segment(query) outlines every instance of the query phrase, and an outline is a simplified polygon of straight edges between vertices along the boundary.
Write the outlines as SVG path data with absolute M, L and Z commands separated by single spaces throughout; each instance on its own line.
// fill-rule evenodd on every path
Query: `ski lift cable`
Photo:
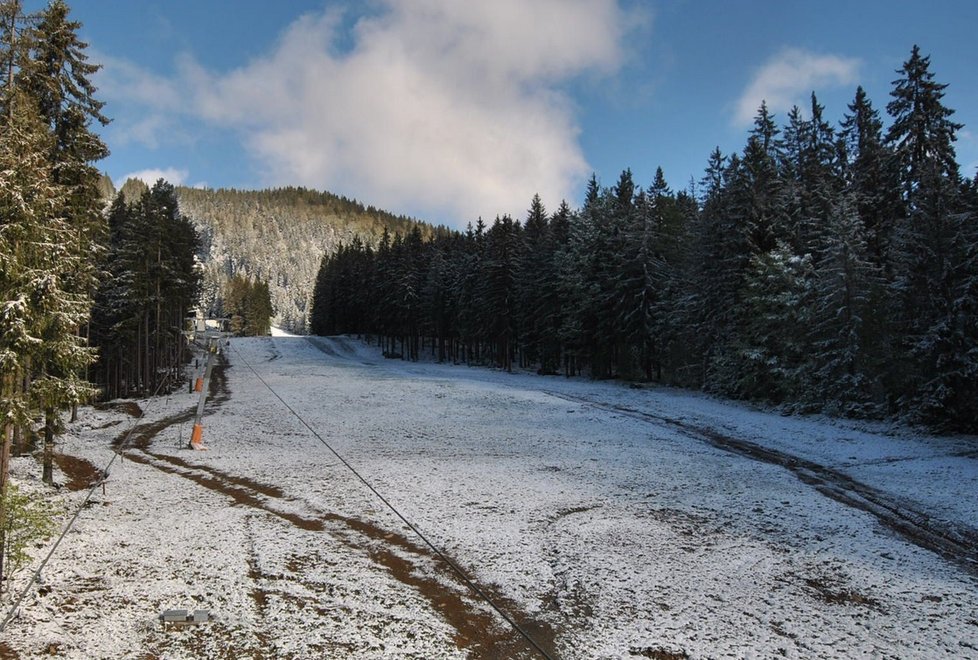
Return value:
M 56 551 L 67 534 L 71 529 L 90 500 L 98 486 L 104 483 L 114 462 L 121 456 L 133 433 L 138 426 L 138 422 L 145 416 L 146 409 L 142 408 L 126 435 L 101 473 L 102 479 L 92 485 L 86 496 L 77 509 L 44 559 L 32 575 L 31 579 L 25 586 L 19 596 L 14 602 L 0 625 L 0 632 L 4 631 L 9 622 L 13 619 L 22 602 L 30 590 L 39 580 L 42 572 Z M 165 383 L 169 381 L 170 375 L 168 372 L 149 399 L 151 400 L 157 396 Z
M 468 588 L 482 599 L 494 610 L 515 630 L 545 659 L 554 660 L 552 656 L 537 643 L 530 634 L 509 615 L 453 561 L 436 546 L 385 497 L 319 434 L 284 398 L 278 394 L 238 350 L 235 345 L 233 349 L 245 365 L 281 404 L 316 438 L 367 488 L 410 529 L 446 564 L 455 572 Z

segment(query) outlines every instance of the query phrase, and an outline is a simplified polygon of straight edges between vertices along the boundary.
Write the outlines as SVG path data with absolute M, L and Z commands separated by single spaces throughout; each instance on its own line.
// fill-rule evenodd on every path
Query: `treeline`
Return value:
M 94 394 L 83 373 L 95 356 L 84 338 L 98 277 L 96 257 L 101 249 L 105 228 L 99 193 L 99 173 L 92 164 L 108 155 L 106 146 L 92 129 L 92 124 L 107 124 L 90 79 L 99 67 L 87 61 L 86 44 L 78 39 L 79 23 L 70 20 L 66 3 L 55 0 L 37 14 L 25 15 L 20 0 L 0 0 L 0 302 L 0 425 L 0 495 L 6 493 L 8 460 L 12 448 L 21 451 L 38 427 L 44 430 L 43 478 L 50 483 L 53 475 L 52 458 L 54 437 L 62 425 L 62 413 Z M 0 507 L 0 521 L 6 513 Z
M 237 336 L 268 336 L 271 332 L 271 321 L 274 311 L 271 302 L 268 282 L 254 281 L 241 275 L 234 275 L 227 283 L 220 302 L 219 317 L 228 319 L 230 332 Z
M 673 193 L 659 170 L 647 190 L 636 185 L 627 169 L 612 188 L 602 188 L 592 177 L 582 209 L 573 211 L 564 203 L 551 215 L 536 196 L 523 223 L 507 217 L 425 241 L 419 231 L 384 236 L 376 248 L 356 239 L 322 260 L 314 288 L 311 330 L 318 334 L 358 333 L 379 336 L 388 354 L 415 360 L 426 349 L 439 359 L 500 366 L 536 367 L 539 371 L 656 381 L 780 405 L 785 409 L 871 417 L 895 416 L 944 430 L 978 431 L 978 181 L 961 177 L 952 143 L 960 126 L 942 101 L 946 85 L 938 84 L 916 45 L 891 89 L 888 130 L 861 87 L 839 126 L 830 125 L 813 93 L 807 113 L 795 107 L 780 128 L 763 103 L 741 154 L 712 153 L 699 188 Z
M 101 387 L 106 398 L 152 394 L 167 379 L 174 383 L 179 382 L 182 365 L 187 362 L 186 316 L 196 306 L 200 290 L 201 270 L 195 259 L 201 242 L 191 221 L 179 212 L 174 187 L 161 179 L 130 205 L 123 193 L 118 194 L 109 209 L 107 249 L 100 264 L 102 276 L 95 295 L 89 344 L 98 349 L 98 360 L 91 373 L 91 380 Z
M 406 234 L 417 224 L 426 238 L 434 234 L 434 228 L 405 217 L 392 214 L 344 197 L 298 187 L 293 187 L 256 191 L 178 187 L 176 191 L 182 212 L 191 217 L 202 237 L 204 270 L 202 305 L 207 316 L 221 316 L 221 299 L 227 289 L 230 279 L 237 275 L 256 281 L 267 282 L 276 324 L 297 333 L 306 333 L 309 311 L 309 300 L 320 258 L 356 236 L 369 243 L 376 243 L 384 230 Z

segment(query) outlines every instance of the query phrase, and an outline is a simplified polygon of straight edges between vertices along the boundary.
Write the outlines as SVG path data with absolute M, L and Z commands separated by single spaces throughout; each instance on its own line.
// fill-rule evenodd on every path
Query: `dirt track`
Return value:
M 901 503 L 885 493 L 860 482 L 838 470 L 754 443 L 722 434 L 716 430 L 615 405 L 608 405 L 559 393 L 549 392 L 554 396 L 595 408 L 619 413 L 654 424 L 680 429 L 685 435 L 708 443 L 718 448 L 762 462 L 786 468 L 798 477 L 801 481 L 834 500 L 873 515 L 884 525 L 912 543 L 938 554 L 978 577 L 978 529 L 934 520 L 906 503 Z

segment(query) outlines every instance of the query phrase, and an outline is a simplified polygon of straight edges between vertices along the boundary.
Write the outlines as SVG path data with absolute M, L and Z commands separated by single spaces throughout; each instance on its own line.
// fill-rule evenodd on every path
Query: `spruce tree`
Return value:
M 960 419 L 964 413 L 956 399 L 963 373 L 969 372 L 974 353 L 961 336 L 962 295 L 968 284 L 968 242 L 973 232 L 973 221 L 960 200 L 961 184 L 953 146 L 960 125 L 951 120 L 954 111 L 943 104 L 945 84 L 936 83 L 929 69 L 930 58 L 921 56 L 919 47 L 914 46 L 910 58 L 899 72 L 887 109 L 894 119 L 886 138 L 900 167 L 905 213 L 898 226 L 895 241 L 893 292 L 899 311 L 897 328 L 905 341 L 909 364 L 898 385 L 902 410 L 909 417 L 933 422 L 943 419 Z
M 682 367 L 687 383 L 693 386 L 715 389 L 723 366 L 731 362 L 729 349 L 734 339 L 736 314 L 749 255 L 749 233 L 742 217 L 734 212 L 727 189 L 739 166 L 739 159 L 735 156 L 728 159 L 716 148 L 711 154 L 702 182 L 703 190 L 702 208 L 690 230 L 691 239 L 685 248 L 683 258 L 686 284 L 684 294 L 679 301 L 684 327 L 684 343 L 688 348 L 686 364 Z
M 839 196 L 827 229 L 816 269 L 814 300 L 810 322 L 810 331 L 812 339 L 813 387 L 802 396 L 817 407 L 832 412 L 861 416 L 877 415 L 882 401 L 882 392 L 877 378 L 883 335 L 874 307 L 878 304 L 883 281 L 880 268 L 873 262 L 873 254 L 866 239 L 867 230 L 860 219 L 853 194 Z
M 3 129 L 0 139 L 0 290 L 4 303 L 0 311 L 0 366 L 2 370 L 0 413 L 3 423 L 0 451 L 0 493 L 6 487 L 7 469 L 15 427 L 24 428 L 30 425 L 41 393 L 29 387 L 37 361 L 45 358 L 41 352 L 45 333 L 50 331 L 43 317 L 61 293 L 57 256 L 51 248 L 64 238 L 68 228 L 63 219 L 51 211 L 63 203 L 65 192 L 53 179 L 52 168 L 47 156 L 52 141 L 30 98 L 16 93 L 11 100 L 10 111 L 1 121 Z
M 592 175 L 587 188 L 583 207 L 579 212 L 571 215 L 568 222 L 567 243 L 558 253 L 556 258 L 559 275 L 560 298 L 563 302 L 560 326 L 561 340 L 564 346 L 565 370 L 566 375 L 576 375 L 592 362 L 597 351 L 598 333 L 598 319 L 600 312 L 600 289 L 595 278 L 598 271 L 596 246 L 599 218 L 605 205 L 596 177 Z
M 895 221 L 902 215 L 898 173 L 895 167 L 896 161 L 884 145 L 882 133 L 882 121 L 863 88 L 858 86 L 853 102 L 848 107 L 850 114 L 846 114 L 841 124 L 841 132 L 847 158 L 846 175 L 849 190 L 854 197 L 857 212 L 866 232 L 866 240 L 874 263 L 885 270 L 889 270 Z
M 86 292 L 77 290 L 73 285 L 75 275 L 87 268 L 89 255 L 76 249 L 76 231 L 62 213 L 69 191 L 57 182 L 49 157 L 53 140 L 35 109 L 34 101 L 27 94 L 16 94 L 10 122 L 4 126 L 0 188 L 4 242 L 2 285 L 7 303 L 4 310 L 4 341 L 9 344 L 4 351 L 5 399 L 17 423 L 26 424 L 31 411 L 40 411 L 46 416 L 44 477 L 49 483 L 52 477 L 51 454 L 55 434 L 60 428 L 59 409 L 84 400 L 92 391 L 78 374 L 94 357 L 76 331 L 87 322 L 91 303 Z M 8 426 L 4 436 L 9 443 L 13 428 Z
M 518 339 L 517 298 L 517 260 L 519 255 L 520 227 L 508 215 L 496 218 L 486 236 L 486 248 L 482 279 L 484 326 L 494 364 L 510 371 Z
M 739 311 L 740 330 L 735 340 L 734 371 L 726 373 L 723 385 L 738 398 L 757 399 L 780 403 L 796 401 L 806 386 L 807 372 L 807 357 L 806 334 L 810 318 L 811 256 L 798 257 L 787 243 L 779 242 L 772 250 L 752 256 L 745 277 L 742 306 Z
M 31 386 L 35 401 L 45 415 L 45 445 L 43 469 L 45 481 L 51 480 L 53 442 L 60 423 L 59 411 L 62 406 L 76 404 L 89 390 L 80 385 L 78 372 L 90 362 L 92 356 L 88 351 L 75 350 L 87 319 L 96 283 L 95 258 L 104 240 L 104 225 L 98 188 L 99 174 L 92 164 L 109 153 L 103 142 L 90 128 L 92 120 L 105 125 L 108 121 L 101 113 L 103 103 L 95 98 L 96 90 L 90 79 L 100 66 L 89 63 L 85 50 L 88 46 L 77 37 L 80 23 L 68 19 L 69 9 L 63 0 L 54 0 L 37 16 L 37 25 L 31 32 L 28 55 L 14 77 L 13 83 L 36 108 L 38 116 L 52 138 L 46 152 L 53 182 L 62 187 L 65 194 L 56 213 L 66 224 L 61 239 L 64 252 L 46 294 L 51 315 L 43 329 L 44 346 L 30 367 L 36 374 Z
M 951 120 L 954 111 L 944 105 L 942 101 L 947 84 L 937 83 L 930 69 L 930 57 L 921 55 L 919 46 L 914 44 L 910 57 L 897 72 L 901 77 L 893 81 L 892 99 L 886 107 L 893 121 L 887 133 L 887 142 L 893 149 L 900 166 L 905 199 L 912 206 L 918 202 L 918 198 L 927 194 L 934 178 L 943 177 L 957 180 L 958 168 L 953 143 L 956 139 L 956 134 L 963 126 Z
M 521 248 L 518 260 L 518 314 L 520 318 L 521 340 L 524 350 L 525 365 L 540 363 L 540 371 L 548 373 L 555 372 L 559 366 L 559 352 L 553 341 L 554 316 L 559 313 L 556 298 L 553 239 L 546 210 L 539 195 L 534 195 L 525 221 Z

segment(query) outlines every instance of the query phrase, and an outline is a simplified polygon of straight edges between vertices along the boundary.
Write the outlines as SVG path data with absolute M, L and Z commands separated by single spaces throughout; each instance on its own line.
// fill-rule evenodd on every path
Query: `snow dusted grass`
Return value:
M 933 438 L 826 420 L 783 417 L 682 392 L 452 366 L 385 361 L 375 350 L 352 339 L 233 339 L 226 376 L 230 396 L 217 398 L 204 422 L 206 453 L 185 450 L 191 424 L 174 421 L 197 403 L 193 394 L 140 403 L 161 430 L 150 438 L 134 434 L 134 445 L 87 507 L 3 639 L 24 658 L 44 654 L 52 645 L 68 657 L 533 657 L 533 652 L 267 390 L 248 364 L 329 444 L 555 656 L 570 658 L 669 657 L 978 657 L 978 583 L 971 573 L 895 533 L 870 514 L 826 496 L 789 470 L 715 447 L 687 429 L 705 428 L 828 467 L 944 524 L 978 529 L 978 444 L 974 438 Z M 101 466 L 112 456 L 111 444 L 131 422 L 123 413 L 86 410 L 63 443 L 63 451 Z M 168 608 L 208 609 L 214 620 L 201 626 L 164 630 L 156 617 Z M 58 495 L 76 506 L 83 492 Z

